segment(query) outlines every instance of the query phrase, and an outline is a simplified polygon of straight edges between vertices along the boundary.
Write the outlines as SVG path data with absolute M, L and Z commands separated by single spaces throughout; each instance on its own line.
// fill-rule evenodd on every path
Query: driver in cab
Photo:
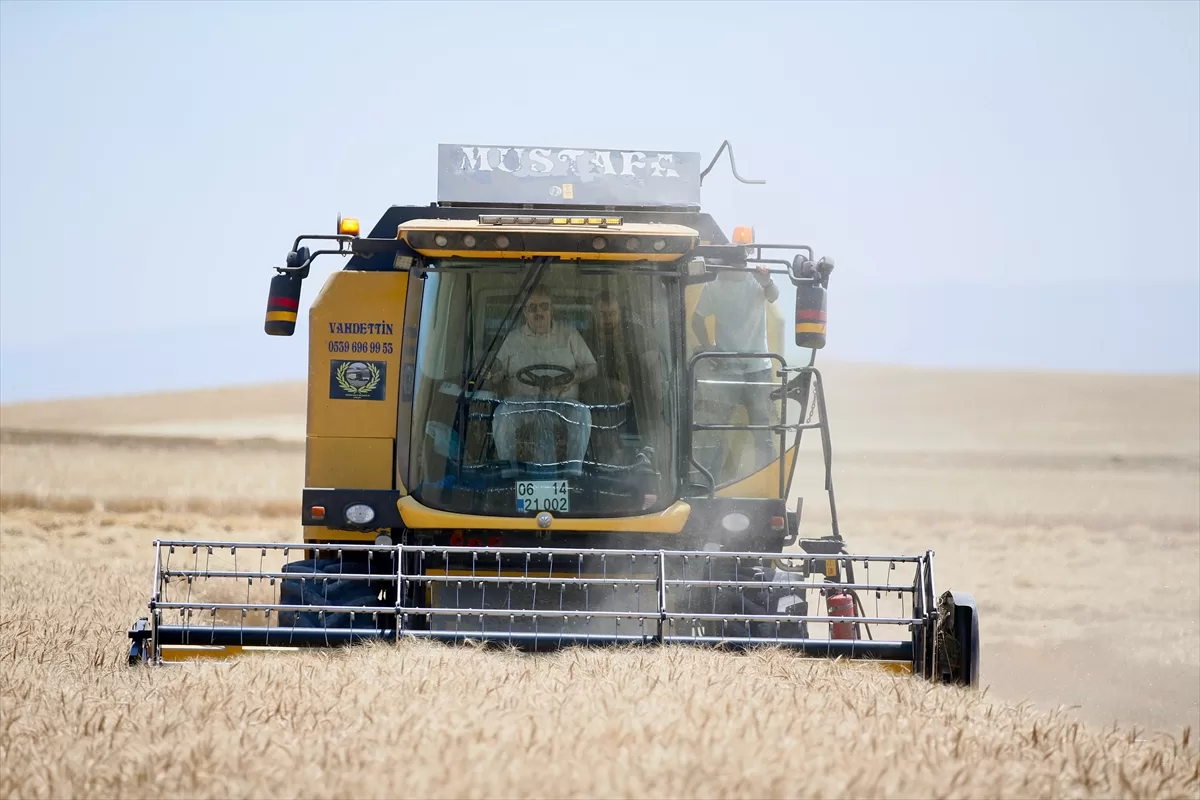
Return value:
M 533 423 L 537 462 L 544 464 L 556 462 L 556 430 L 566 427 L 566 459 L 572 463 L 570 472 L 579 473 L 588 446 L 591 421 L 590 408 L 578 402 L 580 384 L 597 375 L 597 362 L 577 329 L 553 321 L 553 300 L 545 290 L 534 289 L 523 310 L 524 324 L 509 334 L 498 350 L 490 381 L 504 398 L 495 412 L 493 434 L 498 456 L 501 461 L 516 462 L 516 428 L 526 420 Z

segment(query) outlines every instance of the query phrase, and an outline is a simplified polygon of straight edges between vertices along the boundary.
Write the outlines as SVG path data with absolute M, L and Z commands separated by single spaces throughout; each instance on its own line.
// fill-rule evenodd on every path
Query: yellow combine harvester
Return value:
M 699 203 L 700 185 L 728 145 L 726 141 L 703 171 L 699 153 L 440 145 L 437 203 L 389 208 L 364 237 L 357 220 L 339 217 L 335 234 L 300 236 L 270 284 L 265 333 L 290 337 L 300 314 L 301 289 L 315 258 L 333 253 L 350 259 L 325 282 L 308 309 L 309 384 L 302 543 L 156 541 L 151 611 L 131 628 L 131 664 L 229 655 L 256 649 L 297 648 L 410 638 L 492 642 L 538 651 L 570 645 L 669 643 L 735 647 L 780 646 L 807 654 L 882 662 L 932 680 L 978 684 L 978 615 L 971 596 L 935 590 L 931 551 L 907 556 L 849 554 L 837 526 L 824 393 L 814 354 L 826 344 L 826 294 L 833 265 L 804 245 L 760 244 L 747 226 L 728 237 Z M 800 536 L 801 500 L 788 507 L 803 432 L 819 434 L 831 530 L 823 537 Z M 795 291 L 781 298 L 775 276 Z

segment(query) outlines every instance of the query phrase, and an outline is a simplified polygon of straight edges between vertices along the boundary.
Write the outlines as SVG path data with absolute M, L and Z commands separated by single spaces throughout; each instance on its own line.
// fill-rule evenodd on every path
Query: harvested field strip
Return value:
M 293 502 L 237 498 L 185 497 L 173 498 L 151 497 L 92 497 L 81 495 L 40 495 L 28 493 L 0 493 L 0 511 L 31 509 L 79 513 L 96 511 L 118 513 L 167 512 L 205 514 L 215 516 L 231 515 L 288 518 L 299 519 L 301 508 L 299 497 Z
M 148 448 L 169 450 L 190 449 L 229 451 L 259 450 L 273 452 L 303 453 L 305 449 L 304 441 L 290 441 L 267 437 L 255 438 L 229 438 L 166 436 L 94 433 L 82 431 L 0 428 L 0 444 L 35 445 L 70 445 L 87 444 L 126 449 L 133 448 Z

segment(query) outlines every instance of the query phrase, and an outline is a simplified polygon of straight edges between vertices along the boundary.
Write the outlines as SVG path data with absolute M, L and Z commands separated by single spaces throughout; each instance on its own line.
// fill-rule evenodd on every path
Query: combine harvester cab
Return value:
M 875 661 L 936 681 L 978 685 L 978 613 L 970 595 L 936 591 L 932 551 L 909 555 L 851 554 L 838 528 L 824 388 L 814 359 L 826 338 L 826 295 L 834 264 L 805 245 L 757 243 L 750 227 L 735 227 L 731 240 L 699 203 L 701 184 L 729 144 L 725 142 L 703 171 L 699 153 L 440 145 L 436 204 L 390 207 L 365 237 L 356 219 L 338 217 L 335 234 L 299 236 L 270 284 L 264 331 L 275 336 L 293 335 L 311 263 L 322 254 L 348 257 L 345 267 L 331 274 L 309 307 L 309 384 L 302 542 L 156 541 L 149 612 L 129 630 L 131 664 L 226 656 L 257 649 L 321 647 L 412 638 L 489 642 L 538 651 L 573 645 L 671 644 L 789 648 L 805 655 Z M 831 530 L 823 537 L 800 536 L 801 500 L 787 506 L 804 432 L 820 436 Z M 757 350 L 716 350 L 722 300 L 764 296 Z M 795 292 L 794 349 L 777 306 L 777 275 Z

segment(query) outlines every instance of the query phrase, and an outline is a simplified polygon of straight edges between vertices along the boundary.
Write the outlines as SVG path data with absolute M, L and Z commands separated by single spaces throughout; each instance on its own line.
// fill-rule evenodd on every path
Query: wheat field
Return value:
M 747 655 L 670 648 L 529 655 L 422 644 L 260 656 L 146 669 L 126 666 L 127 628 L 146 609 L 155 537 L 295 541 L 303 461 L 303 386 L 291 385 L 0 408 L 0 797 L 895 797 L 1200 797 L 1200 382 L 1194 377 L 1152 379 L 1149 386 L 1106 376 L 999 375 L 848 367 L 828 369 L 840 519 L 853 552 L 935 552 L 939 586 L 970 591 L 980 603 L 983 631 L 982 691 L 936 686 L 871 668 L 766 651 Z M 812 478 L 798 480 L 806 525 L 819 530 L 828 520 Z

